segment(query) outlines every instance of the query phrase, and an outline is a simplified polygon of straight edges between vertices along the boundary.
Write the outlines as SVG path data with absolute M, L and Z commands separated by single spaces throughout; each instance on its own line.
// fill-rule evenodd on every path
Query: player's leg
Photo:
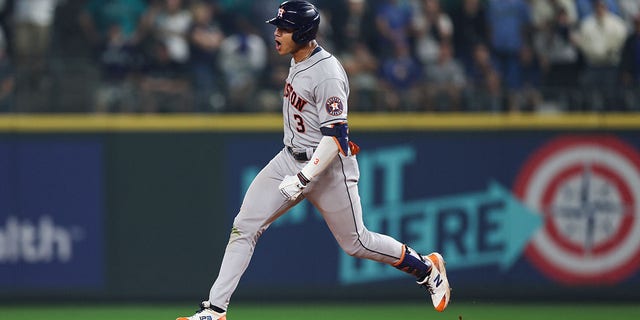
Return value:
M 449 300 L 449 287 L 443 260 L 439 254 L 433 254 L 426 256 L 422 256 L 412 249 L 393 238 L 382 234 L 370 231 L 364 226 L 357 183 L 359 176 L 358 166 L 355 157 L 346 157 L 340 156 L 338 160 L 309 185 L 307 189 L 306 197 L 321 213 L 331 231 L 341 247 L 347 254 L 359 258 L 369 259 L 389 264 L 403 271 L 416 276 L 418 284 L 423 285 L 429 289 L 435 308 L 439 311 L 443 311 Z
M 390 236 L 370 231 L 365 227 L 362 217 L 362 212 L 358 190 L 357 181 L 359 174 L 357 164 L 354 157 L 340 157 L 338 160 L 307 186 L 306 198 L 319 210 L 342 249 L 348 254 L 355 257 L 369 259 L 393 265 L 400 261 L 405 254 L 405 246 L 400 242 Z M 424 269 L 429 267 L 428 261 Z
M 218 277 L 211 289 L 209 300 L 213 305 L 226 309 L 232 294 L 249 263 L 257 242 L 259 238 L 272 222 L 304 198 L 300 197 L 297 202 L 286 201 L 277 188 L 285 175 L 294 172 L 295 168 L 285 169 L 291 165 L 287 162 L 285 154 L 281 152 L 264 168 L 259 173 L 248 188 L 239 211 L 234 220 L 229 240 Z
M 253 253 L 258 239 L 273 221 L 304 198 L 300 196 L 297 202 L 287 202 L 280 193 L 278 187 L 285 173 L 280 171 L 289 166 L 280 152 L 264 169 L 260 171 L 247 190 L 240 209 L 234 220 L 232 229 L 217 278 L 211 288 L 208 301 L 203 302 L 204 306 L 200 312 L 190 318 L 177 318 L 181 319 L 199 319 L 203 312 L 205 316 L 213 314 L 212 320 L 223 319 L 231 297 L 250 262 Z M 295 172 L 295 168 L 289 168 L 290 172 Z

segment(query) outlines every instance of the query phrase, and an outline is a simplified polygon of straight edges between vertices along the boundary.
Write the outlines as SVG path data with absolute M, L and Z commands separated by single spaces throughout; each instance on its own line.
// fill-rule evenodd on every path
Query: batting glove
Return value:
M 282 195 L 287 199 L 291 201 L 295 200 L 299 197 L 309 181 L 302 173 L 299 173 L 295 176 L 286 175 L 283 180 L 279 185 L 279 189 Z

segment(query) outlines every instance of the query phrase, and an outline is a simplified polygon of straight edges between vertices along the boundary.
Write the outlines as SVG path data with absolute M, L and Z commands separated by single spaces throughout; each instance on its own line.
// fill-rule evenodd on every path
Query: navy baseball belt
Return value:
M 306 150 L 297 151 L 295 150 L 291 147 L 287 146 L 287 148 L 286 148 L 295 160 L 300 161 L 308 161 L 310 160 L 310 156 L 308 155 Z

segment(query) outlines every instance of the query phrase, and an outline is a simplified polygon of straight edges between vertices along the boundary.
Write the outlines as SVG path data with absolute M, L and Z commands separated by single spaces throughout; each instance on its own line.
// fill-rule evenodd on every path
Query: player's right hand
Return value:
M 288 200 L 293 201 L 297 199 L 301 194 L 305 186 L 300 180 L 298 176 L 293 176 L 287 175 L 279 185 L 279 189 L 282 195 Z

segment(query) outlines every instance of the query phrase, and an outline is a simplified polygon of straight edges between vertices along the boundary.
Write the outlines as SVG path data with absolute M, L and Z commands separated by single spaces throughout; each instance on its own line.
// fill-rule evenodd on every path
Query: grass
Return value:
M 553 319 L 572 320 L 640 319 L 640 304 L 541 304 L 469 303 L 452 303 L 444 313 L 435 312 L 428 305 L 416 304 L 285 304 L 266 305 L 238 303 L 229 310 L 228 316 L 229 320 L 280 320 L 284 319 L 319 320 L 354 320 L 359 319 L 368 320 L 409 319 L 458 320 L 461 315 L 463 320 L 549 320 Z M 55 320 L 70 319 L 115 320 L 174 319 L 179 315 L 192 315 L 194 306 L 184 305 L 165 305 L 161 306 L 141 305 L 87 305 L 73 306 L 69 305 L 55 306 L 6 306 L 0 306 L 0 319 L 40 319 Z

